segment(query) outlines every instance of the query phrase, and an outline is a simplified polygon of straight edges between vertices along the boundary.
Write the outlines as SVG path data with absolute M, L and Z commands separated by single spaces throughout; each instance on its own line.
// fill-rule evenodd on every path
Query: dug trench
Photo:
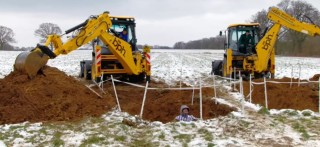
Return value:
M 317 74 L 308 80 L 316 82 L 301 83 L 300 86 L 297 82 L 300 81 L 297 79 L 292 79 L 292 81 L 297 83 L 293 83 L 290 87 L 290 83 L 281 83 L 282 82 L 291 82 L 291 78 L 273 79 L 268 80 L 280 82 L 280 83 L 273 83 L 267 82 L 267 97 L 268 109 L 288 109 L 303 110 L 308 109 L 318 113 L 319 109 L 319 85 L 318 81 L 320 74 Z M 265 107 L 265 92 L 263 84 L 258 85 L 253 83 L 252 99 L 252 103 L 258 104 Z M 249 85 L 249 81 L 244 81 L 243 84 L 244 94 L 249 101 L 249 93 L 250 89 Z M 253 81 L 262 83 L 264 79 L 257 79 Z M 308 82 L 305 80 L 299 80 L 302 82 Z
M 0 124 L 20 123 L 25 121 L 32 122 L 63 121 L 75 121 L 80 120 L 86 117 L 98 117 L 106 113 L 116 106 L 116 100 L 113 88 L 111 82 L 104 83 L 105 93 L 100 97 L 90 90 L 82 81 L 67 75 L 56 68 L 46 66 L 43 70 L 43 74 L 39 75 L 30 80 L 27 75 L 19 72 L 12 72 L 7 76 L 0 80 Z M 190 108 L 190 113 L 196 117 L 200 117 L 199 90 L 195 90 L 194 97 L 194 102 L 192 106 L 192 90 L 184 91 L 165 90 L 161 89 L 166 84 L 162 83 L 151 82 L 150 87 L 161 87 L 160 89 L 147 91 L 143 115 L 143 119 L 153 121 L 169 122 L 174 120 L 175 116 L 179 115 L 181 105 L 186 103 Z M 120 104 L 122 111 L 127 112 L 132 115 L 139 115 L 141 108 L 144 93 L 144 89 L 128 85 L 117 83 L 116 88 Z M 237 109 L 220 104 L 215 104 L 212 99 L 213 93 L 213 89 L 209 88 L 202 89 L 203 109 L 203 119 L 207 119 L 225 115 Z M 97 87 L 91 87 L 96 91 L 101 92 Z

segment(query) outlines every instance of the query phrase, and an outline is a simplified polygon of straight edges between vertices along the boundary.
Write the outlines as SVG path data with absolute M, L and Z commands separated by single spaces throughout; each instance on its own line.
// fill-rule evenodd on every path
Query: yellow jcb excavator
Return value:
M 42 69 L 46 64 L 49 59 L 53 59 L 60 54 L 67 54 L 87 43 L 92 42 L 93 45 L 92 60 L 81 61 L 80 65 L 81 65 L 80 77 L 85 77 L 83 78 L 99 81 L 104 74 L 108 75 L 115 74 L 125 75 L 131 81 L 136 82 L 144 80 L 150 81 L 151 70 L 150 57 L 150 48 L 147 46 L 144 47 L 143 52 L 139 51 L 136 46 L 135 25 L 133 17 L 123 17 L 109 16 L 109 12 L 105 12 L 97 16 L 92 16 L 84 22 L 64 32 L 68 34 L 74 31 L 74 35 L 64 43 L 63 43 L 60 35 L 49 35 L 44 45 L 38 44 L 36 48 L 29 52 L 23 52 L 17 56 L 14 66 L 14 70 L 25 72 L 31 78 L 35 77 Z M 124 38 L 120 36 L 120 31 L 126 30 L 128 35 Z M 47 46 L 53 43 L 54 49 L 52 52 Z
M 260 34 L 260 26 L 258 23 L 244 24 L 234 24 L 229 26 L 226 32 L 226 39 L 225 46 L 226 50 L 223 60 L 216 60 L 212 62 L 212 74 L 228 77 L 231 75 L 236 75 L 240 71 L 247 79 L 250 73 L 254 78 L 260 78 L 264 76 L 271 76 L 271 78 L 274 78 L 275 70 L 275 52 L 274 47 L 280 30 L 282 26 L 299 32 L 307 34 L 311 36 L 315 36 L 320 35 L 320 30 L 319 26 L 312 24 L 301 22 L 279 9 L 275 7 L 270 7 L 268 14 L 268 19 L 273 22 L 273 26 L 268 30 L 266 30 L 264 34 Z M 241 35 L 247 33 L 252 34 L 251 42 L 253 46 L 249 45 L 244 49 L 241 47 L 245 47 L 240 42 Z M 222 35 L 222 32 L 219 33 Z

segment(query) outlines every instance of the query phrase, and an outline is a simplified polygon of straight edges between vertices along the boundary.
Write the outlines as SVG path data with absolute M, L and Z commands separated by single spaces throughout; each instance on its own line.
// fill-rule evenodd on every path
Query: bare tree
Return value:
M 262 10 L 258 12 L 252 16 L 250 22 L 255 22 L 260 24 L 261 30 L 265 30 L 269 25 L 269 22 L 267 16 L 267 11 L 263 9 L 264 10 Z
M 3 49 L 4 47 L 9 45 L 9 43 L 13 43 L 15 42 L 13 30 L 9 28 L 4 26 L 0 26 L 0 49 Z
M 282 0 L 281 2 L 277 4 L 277 7 L 284 11 L 298 20 L 304 22 L 313 23 L 319 25 L 320 23 L 320 16 L 319 11 L 310 4 L 302 0 Z M 290 48 L 290 53 L 296 54 L 300 54 L 303 50 L 303 44 L 309 36 L 306 35 L 296 31 L 282 27 L 280 33 L 279 32 L 278 44 L 281 44 L 281 47 L 276 47 L 279 48 L 278 53 L 284 53 L 288 51 Z M 262 10 L 253 15 L 250 21 L 252 22 L 256 22 L 260 23 L 262 29 L 263 29 L 268 26 L 269 28 L 271 23 L 267 23 L 269 22 L 267 16 L 267 11 L 263 10 Z
M 40 42 L 43 43 L 46 41 L 48 35 L 57 34 L 61 34 L 62 32 L 60 28 L 57 24 L 49 23 L 42 23 L 36 31 L 35 29 L 35 36 L 41 37 L 40 38 Z M 53 45 L 51 43 L 51 49 L 53 49 Z

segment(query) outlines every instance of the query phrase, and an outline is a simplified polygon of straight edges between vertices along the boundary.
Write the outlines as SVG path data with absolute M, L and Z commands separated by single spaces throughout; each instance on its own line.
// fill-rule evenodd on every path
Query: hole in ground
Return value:
M 158 89 L 156 90 L 148 90 L 146 99 L 142 118 L 146 120 L 153 121 L 160 121 L 164 123 L 175 121 L 174 120 L 175 117 L 180 114 L 180 105 L 186 105 L 190 107 L 190 114 L 198 118 L 200 117 L 200 103 L 199 90 L 195 90 L 194 95 L 194 102 L 192 106 L 192 90 L 164 90 Z M 127 112 L 132 115 L 139 115 L 140 113 L 143 99 L 144 89 L 131 86 L 119 83 L 117 83 L 116 88 L 118 96 L 121 109 L 123 112 Z M 216 104 L 212 98 L 214 94 L 213 88 L 202 88 L 202 97 L 203 103 L 202 105 L 203 119 L 209 119 L 220 116 L 224 116 L 237 109 L 221 104 Z M 107 87 L 108 92 L 114 96 L 113 88 L 110 82 L 104 85 Z M 156 83 L 152 82 L 150 86 L 165 86 L 161 83 Z

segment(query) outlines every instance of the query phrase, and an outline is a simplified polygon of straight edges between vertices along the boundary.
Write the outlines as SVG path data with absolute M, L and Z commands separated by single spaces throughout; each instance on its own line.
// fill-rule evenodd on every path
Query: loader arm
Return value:
M 268 65 L 270 58 L 274 52 L 274 47 L 280 30 L 282 26 L 295 31 L 307 34 L 311 36 L 315 36 L 320 35 L 320 30 L 319 26 L 299 21 L 283 11 L 277 8 L 273 7 L 269 9 L 268 15 L 268 19 L 274 22 L 273 26 L 270 29 L 258 43 L 256 47 L 257 55 L 258 58 L 252 59 L 254 62 L 255 67 L 254 71 L 259 72 L 266 71 L 268 67 Z M 244 64 L 249 67 L 250 64 Z M 274 59 L 271 59 L 271 62 L 273 62 Z M 245 60 L 246 63 L 248 63 L 248 60 Z M 248 57 L 251 58 L 253 57 Z M 248 67 L 243 67 L 246 68 Z
M 16 62 L 14 66 L 16 71 L 17 70 L 25 71 L 31 78 L 35 76 L 40 69 L 45 65 L 48 59 L 53 58 L 62 54 L 67 54 L 77 49 L 81 46 L 93 40 L 98 37 L 106 44 L 114 55 L 118 58 L 120 63 L 124 66 L 125 70 L 130 74 L 138 74 L 138 69 L 134 62 L 132 55 L 132 49 L 130 44 L 117 37 L 109 32 L 112 25 L 111 19 L 109 17 L 108 12 L 104 12 L 98 16 L 91 17 L 83 23 L 73 28 L 66 31 L 67 34 L 75 30 L 79 31 L 70 39 L 63 43 L 60 35 L 49 35 L 44 46 L 39 46 L 29 54 L 22 56 L 17 56 Z M 52 43 L 54 47 L 54 51 L 52 53 L 47 46 L 51 45 Z M 39 54 L 37 55 L 32 55 L 33 57 L 32 62 L 29 62 L 32 54 Z M 40 65 L 33 65 L 37 63 Z M 42 57 L 36 57 L 40 55 Z M 37 62 L 41 60 L 43 62 Z

